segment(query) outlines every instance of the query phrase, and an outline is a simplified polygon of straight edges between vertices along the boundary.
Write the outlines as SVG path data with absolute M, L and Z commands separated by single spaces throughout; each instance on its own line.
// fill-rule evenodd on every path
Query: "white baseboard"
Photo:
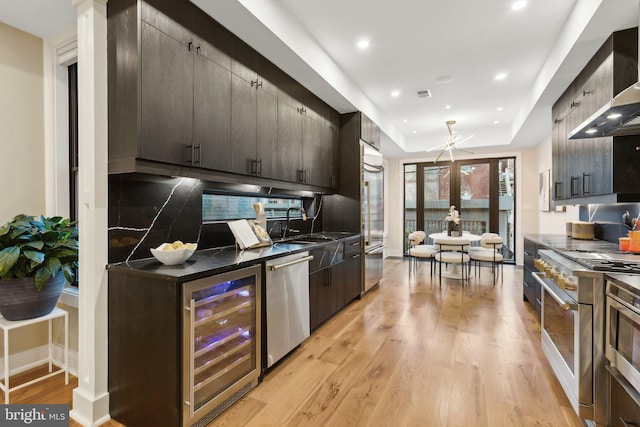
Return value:
M 48 345 L 44 344 L 21 352 L 11 354 L 9 357 L 9 374 L 14 375 L 23 372 L 41 365 L 48 361 Z M 62 366 L 64 358 L 63 356 L 64 350 L 64 346 L 54 343 L 52 346 L 52 361 L 58 366 Z M 68 355 L 69 372 L 73 375 L 77 377 L 78 357 L 78 353 L 70 349 Z M 5 378 L 4 367 L 4 359 L 0 356 L 0 377 Z

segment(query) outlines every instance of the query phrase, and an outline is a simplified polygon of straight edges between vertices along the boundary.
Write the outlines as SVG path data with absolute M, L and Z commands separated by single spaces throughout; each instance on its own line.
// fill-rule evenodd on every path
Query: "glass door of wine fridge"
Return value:
M 256 385 L 261 371 L 261 312 L 261 269 L 259 265 L 184 283 L 183 288 L 183 426 L 205 425 Z

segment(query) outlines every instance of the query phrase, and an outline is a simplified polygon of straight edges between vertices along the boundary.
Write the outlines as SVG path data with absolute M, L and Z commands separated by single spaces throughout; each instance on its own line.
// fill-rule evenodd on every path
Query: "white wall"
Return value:
M 43 40 L 1 23 L 0 24 L 0 140 L 2 166 L 0 170 L 0 180 L 3 184 L 2 189 L 2 203 L 0 203 L 0 221 L 3 225 L 19 213 L 38 215 L 45 212 L 44 171 L 43 72 Z
M 525 233 L 563 234 L 566 232 L 566 221 L 574 221 L 579 219 L 578 207 L 571 205 L 565 207 L 565 211 L 555 211 L 547 212 L 537 210 L 537 199 L 534 206 L 537 211 L 537 227 L 529 231 L 525 231 Z M 532 152 L 532 159 L 537 159 L 538 169 L 538 173 L 552 168 L 551 147 L 551 136 L 540 143 Z M 538 179 L 538 175 L 529 177 L 537 187 Z
M 2 164 L 0 168 L 0 182 L 2 182 L 2 203 L 0 203 L 0 225 L 4 224 L 20 213 L 35 215 L 45 214 L 45 190 L 43 95 L 43 41 L 39 38 L 0 23 L 0 102 L 0 153 Z M 47 330 L 45 325 L 36 325 L 19 330 L 21 331 L 10 336 L 10 358 L 12 366 L 30 365 L 43 357 L 43 346 L 47 341 Z

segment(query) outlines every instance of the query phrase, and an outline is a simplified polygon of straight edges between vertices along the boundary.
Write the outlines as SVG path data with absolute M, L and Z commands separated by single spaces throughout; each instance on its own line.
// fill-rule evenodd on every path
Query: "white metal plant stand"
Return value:
M 53 311 L 47 315 L 31 319 L 15 321 L 10 321 L 0 316 L 0 328 L 3 332 L 3 343 L 4 379 L 0 383 L 0 389 L 4 392 L 5 400 L 5 404 L 9 404 L 9 394 L 14 391 L 63 372 L 65 373 L 65 384 L 69 384 L 68 359 L 68 335 L 69 331 L 68 312 L 56 306 Z M 12 388 L 10 386 L 9 379 L 10 375 L 9 364 L 9 331 L 45 321 L 48 321 L 48 353 L 49 373 Z M 63 366 L 53 372 L 52 341 L 52 319 L 64 317 L 64 345 Z

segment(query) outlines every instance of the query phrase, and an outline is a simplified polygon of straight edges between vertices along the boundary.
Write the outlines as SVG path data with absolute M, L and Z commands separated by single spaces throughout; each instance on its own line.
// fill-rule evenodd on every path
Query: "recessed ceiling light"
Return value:
M 398 97 L 400 94 L 401 93 L 397 90 L 395 90 L 391 92 L 391 96 L 394 97 Z
M 406 123 L 408 122 L 408 119 L 404 119 L 403 122 Z
M 597 132 L 597 129 L 593 128 L 590 129 L 586 131 L 584 132 L 588 134 L 593 134 Z
M 608 114 L 607 119 L 616 119 L 622 116 L 621 115 L 620 113 L 613 113 L 609 115 Z
M 503 107 L 497 107 L 497 111 L 502 111 L 503 109 Z
M 449 110 L 447 109 L 451 109 L 451 106 L 450 105 L 446 105 L 445 108 L 445 109 Z
M 453 81 L 453 77 L 450 75 L 443 75 L 436 78 L 435 78 L 434 82 L 438 84 L 447 84 Z
M 496 80 L 502 80 L 506 78 L 507 74 L 507 73 L 502 72 L 497 74 L 496 74 L 494 78 Z
M 368 39 L 360 39 L 357 43 L 357 47 L 360 49 L 366 49 L 369 47 L 370 43 Z
M 412 133 L 415 134 L 418 132 L 415 130 L 413 130 Z
M 500 121 L 496 120 L 492 123 L 495 124 L 499 124 L 499 122 Z
M 518 0 L 514 2 L 511 7 L 512 10 L 518 10 L 522 9 L 526 6 L 527 2 L 526 0 Z

